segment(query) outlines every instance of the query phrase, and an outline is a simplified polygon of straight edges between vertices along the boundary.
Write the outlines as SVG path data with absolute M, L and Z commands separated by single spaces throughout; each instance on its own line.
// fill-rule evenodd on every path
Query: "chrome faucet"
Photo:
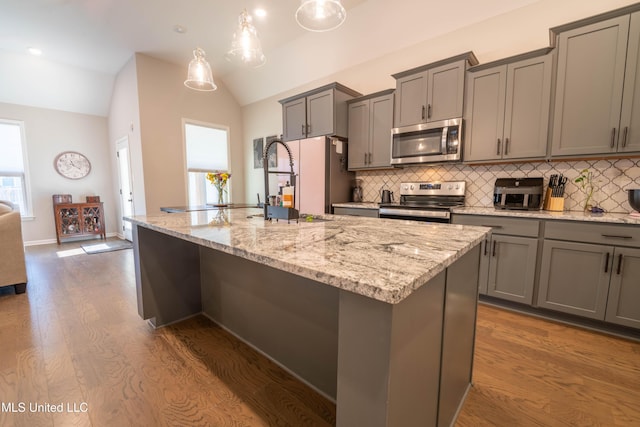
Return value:
M 288 145 L 280 139 L 274 139 L 267 144 L 263 153 L 263 162 L 265 189 L 264 218 L 270 220 L 274 218 L 277 219 L 285 219 L 289 220 L 294 219 L 298 220 L 299 214 L 298 210 L 295 209 L 295 196 L 294 199 L 294 205 L 292 208 L 277 206 L 273 206 L 269 204 L 270 199 L 269 194 L 269 174 L 287 174 L 287 172 L 279 171 L 269 171 L 268 160 L 268 154 L 271 146 L 278 143 L 284 146 L 288 154 L 289 159 L 290 171 L 289 173 L 290 177 L 289 183 L 295 188 L 296 184 L 296 178 L 294 170 L 292 153 Z

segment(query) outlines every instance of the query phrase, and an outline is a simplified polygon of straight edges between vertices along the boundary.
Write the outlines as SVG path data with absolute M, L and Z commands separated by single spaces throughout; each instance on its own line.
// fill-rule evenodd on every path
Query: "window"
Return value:
M 23 217 L 32 215 L 31 209 L 29 183 L 27 169 L 26 147 L 25 143 L 23 122 L 0 119 L 0 200 L 8 200 L 18 206 Z
M 185 121 L 184 128 L 186 155 L 186 164 L 188 179 L 188 205 L 203 205 L 209 203 L 217 203 L 217 194 L 214 188 L 206 179 L 206 172 L 223 171 L 229 172 L 228 150 L 228 129 L 210 125 L 189 123 Z M 230 194 L 231 180 L 227 185 L 228 198 Z

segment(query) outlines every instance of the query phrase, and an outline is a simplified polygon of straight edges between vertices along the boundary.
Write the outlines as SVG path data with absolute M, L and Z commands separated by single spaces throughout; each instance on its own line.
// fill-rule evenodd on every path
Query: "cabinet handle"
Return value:
M 305 124 L 302 124 L 301 127 L 301 134 L 304 135 L 305 133 Z
M 311 124 L 307 124 L 307 130 L 306 134 L 309 135 L 311 132 Z
M 425 111 L 426 109 L 424 105 L 422 107 L 422 111 L 421 116 L 422 120 L 425 120 L 426 116 L 425 118 Z
M 615 129 L 615 126 L 612 130 L 611 136 L 611 140 L 610 147 L 613 148 L 615 144 L 616 127 Z
M 504 154 L 507 155 L 508 155 L 509 149 L 509 142 L 510 144 L 509 138 L 506 138 L 505 141 L 505 150 Z
M 623 135 L 622 147 L 626 147 L 627 139 L 628 127 L 625 126 L 624 130 Z
M 621 274 L 621 270 L 623 258 L 623 254 L 619 254 L 618 263 L 616 274 L 619 275 Z
M 432 109 L 431 104 L 428 104 L 427 113 L 427 118 L 431 118 L 432 112 L 431 114 Z
M 608 238 L 625 239 L 630 239 L 634 238 L 632 236 L 618 235 L 612 235 L 602 234 L 601 236 L 604 238 Z
M 608 266 L 609 262 L 610 254 L 608 251 L 606 254 L 605 267 L 604 272 L 607 273 L 608 273 Z
M 492 256 L 495 257 L 496 255 L 496 242 L 494 239 L 492 247 Z
M 367 153 L 364 153 L 364 163 L 366 166 L 367 162 Z
M 484 256 L 487 256 L 488 250 L 488 246 L 489 244 L 488 239 L 485 239 L 484 244 L 485 242 L 484 249 Z
M 497 140 L 497 148 L 496 155 L 500 155 L 501 147 L 501 141 L 499 137 Z

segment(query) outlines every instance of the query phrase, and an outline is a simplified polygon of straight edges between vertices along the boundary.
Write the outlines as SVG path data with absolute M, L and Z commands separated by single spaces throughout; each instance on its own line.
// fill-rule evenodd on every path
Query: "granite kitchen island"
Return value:
M 327 215 L 309 222 L 265 221 L 260 209 L 237 209 L 138 216 L 126 219 L 133 223 L 138 313 L 157 327 L 201 313 L 239 337 L 335 402 L 338 427 L 367 426 L 451 426 L 471 384 L 476 312 L 480 243 L 490 232 L 489 228 Z

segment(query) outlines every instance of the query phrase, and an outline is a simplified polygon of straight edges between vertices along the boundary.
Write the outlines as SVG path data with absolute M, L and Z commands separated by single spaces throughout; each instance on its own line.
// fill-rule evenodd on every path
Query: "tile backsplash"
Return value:
M 390 170 L 358 171 L 356 176 L 363 180 L 364 201 L 376 202 L 380 200 L 380 190 L 384 188 L 393 190 L 398 201 L 400 183 L 407 181 L 466 181 L 466 205 L 474 207 L 492 207 L 494 185 L 496 178 L 511 177 L 543 177 L 546 186 L 552 174 L 562 174 L 568 178 L 566 193 L 565 210 L 582 210 L 586 197 L 574 180 L 580 175 L 580 171 L 588 168 L 592 172 L 595 185 L 593 204 L 602 207 L 606 212 L 628 213 L 633 211 L 628 203 L 626 190 L 630 188 L 640 188 L 640 159 L 619 159 L 578 161 L 500 164 L 496 165 L 481 165 L 447 164 L 428 166 L 414 166 Z

